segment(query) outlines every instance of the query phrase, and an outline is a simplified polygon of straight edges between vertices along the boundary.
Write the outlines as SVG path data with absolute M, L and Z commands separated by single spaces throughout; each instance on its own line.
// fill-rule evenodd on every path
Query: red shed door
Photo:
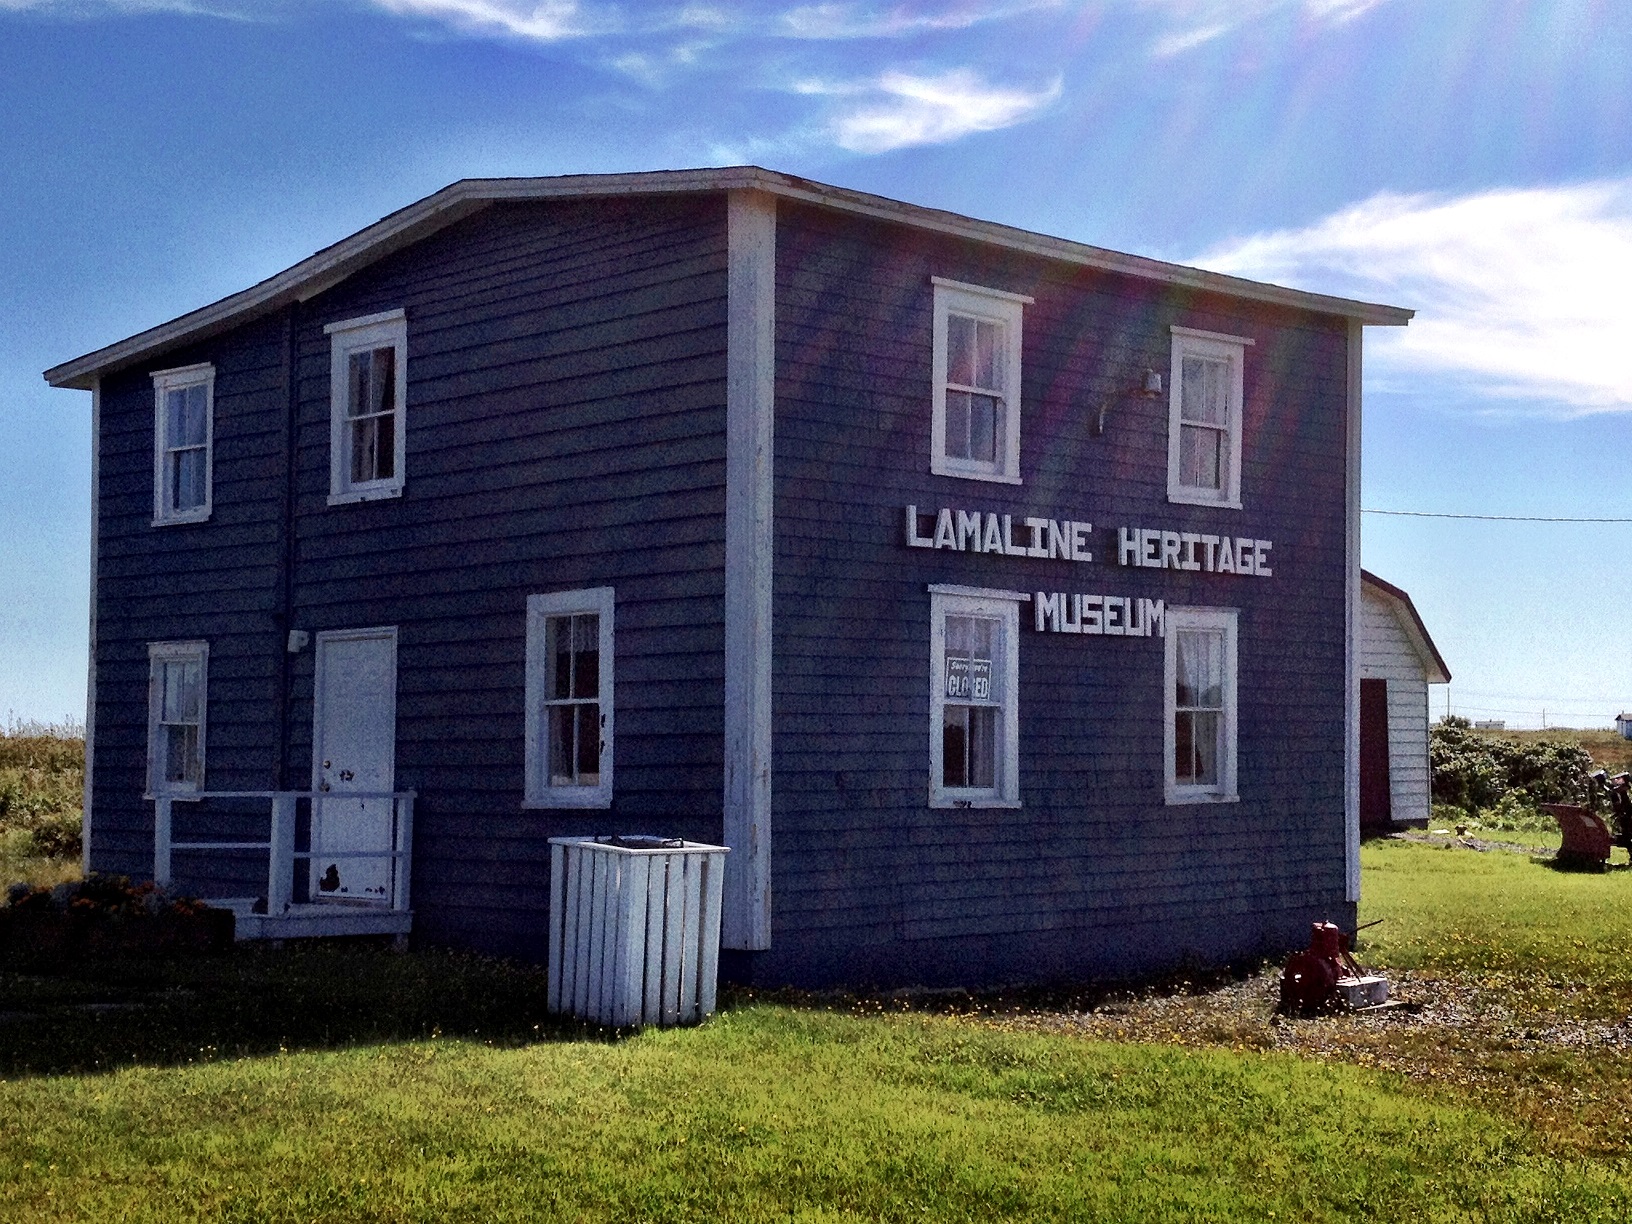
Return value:
M 1364 678 L 1361 682 L 1360 703 L 1360 822 L 1364 831 L 1387 830 L 1391 824 L 1387 680 Z

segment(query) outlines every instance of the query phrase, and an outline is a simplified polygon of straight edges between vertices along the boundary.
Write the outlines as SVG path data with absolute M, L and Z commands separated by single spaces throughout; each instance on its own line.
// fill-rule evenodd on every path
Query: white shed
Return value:
M 1429 685 L 1449 683 L 1450 673 L 1406 592 L 1362 570 L 1360 637 L 1361 713 L 1361 825 L 1364 830 L 1383 830 L 1395 825 L 1425 823 L 1431 812 L 1431 772 L 1429 762 Z
M 1616 730 L 1626 739 L 1632 740 L 1632 713 L 1622 712 L 1615 717 Z

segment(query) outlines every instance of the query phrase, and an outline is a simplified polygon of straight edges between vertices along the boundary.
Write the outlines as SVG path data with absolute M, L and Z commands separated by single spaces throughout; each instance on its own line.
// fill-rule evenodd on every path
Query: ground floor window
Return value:
M 1236 799 L 1236 692 L 1237 684 L 1236 611 L 1232 609 L 1169 607 L 1166 612 L 1165 654 L 1166 793 L 1169 804 Z
M 613 588 L 592 589 L 536 595 L 529 597 L 526 652 L 526 804 L 541 807 L 607 807 L 612 796 L 613 636 Z
M 206 695 L 208 644 L 201 641 L 150 643 L 148 786 L 150 794 L 196 792 L 203 788 L 206 720 Z
M 966 588 L 931 587 L 931 806 L 1018 806 L 1018 600 L 1023 597 L 1014 593 Z

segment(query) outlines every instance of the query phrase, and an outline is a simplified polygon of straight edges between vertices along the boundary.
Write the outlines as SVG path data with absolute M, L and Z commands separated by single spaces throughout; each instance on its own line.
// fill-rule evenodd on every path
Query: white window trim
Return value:
M 401 496 L 404 487 L 407 455 L 406 406 L 407 378 L 407 332 L 405 311 L 401 308 L 328 324 L 324 330 L 331 338 L 331 486 L 328 502 L 330 506 Z M 348 357 L 355 351 L 389 346 L 395 347 L 395 471 L 390 478 L 353 483 L 349 480 L 349 431 L 347 424 L 348 383 Z
M 211 517 L 213 506 L 213 445 L 214 367 L 209 362 L 152 372 L 155 398 L 154 459 L 154 511 L 152 525 L 156 527 L 207 521 Z M 202 506 L 180 511 L 172 509 L 168 486 L 169 473 L 166 398 L 167 391 L 203 384 L 206 396 L 205 417 L 205 467 L 204 500 Z
M 1238 610 L 1231 608 L 1202 607 L 1168 607 L 1165 614 L 1164 711 L 1164 757 L 1163 770 L 1166 804 L 1173 805 L 1238 801 L 1237 759 L 1238 743 L 1237 698 L 1238 663 L 1237 642 Z M 1184 629 L 1224 630 L 1224 730 L 1218 784 L 1214 786 L 1181 785 L 1176 782 L 1174 766 L 1176 746 L 1175 709 L 1178 633 Z
M 1015 485 L 1020 483 L 1021 369 L 1023 307 L 1034 302 L 1032 297 L 931 276 L 934 296 L 932 343 L 932 402 L 931 473 Z M 994 468 L 974 461 L 951 458 L 945 454 L 946 428 L 946 385 L 949 312 L 1002 323 L 1006 340 L 1004 401 L 1006 428 L 1002 451 Z
M 207 767 L 208 679 L 209 646 L 205 640 L 149 643 L 149 658 L 147 765 L 147 784 L 144 797 L 150 799 L 160 796 L 185 797 L 202 790 Z M 159 664 L 165 662 L 183 662 L 192 659 L 198 660 L 200 671 L 200 703 L 198 749 L 200 765 L 200 781 L 197 785 L 164 781 L 159 775 L 162 692 L 158 683 Z
M 929 664 L 930 709 L 929 730 L 930 749 L 929 806 L 933 808 L 1020 808 L 1018 733 L 1019 695 L 1019 603 L 1031 597 L 1019 592 L 958 586 L 931 585 L 931 644 Z M 943 725 L 945 698 L 945 619 L 948 614 L 994 617 L 1003 624 L 1002 678 L 1004 686 L 997 758 L 997 786 L 992 790 L 943 786 Z
M 1175 503 L 1241 509 L 1241 471 L 1245 349 L 1255 344 L 1254 339 L 1176 326 L 1171 327 L 1172 338 L 1169 385 L 1170 391 L 1168 454 L 1168 501 Z M 1180 430 L 1183 360 L 1186 355 L 1226 359 L 1231 368 L 1228 413 L 1228 477 L 1225 490 L 1214 490 L 1180 484 Z
M 524 808 L 609 808 L 612 803 L 615 743 L 614 696 L 615 645 L 614 624 L 614 587 L 601 587 L 528 596 L 527 610 L 525 695 Z M 580 613 L 596 613 L 599 617 L 599 700 L 603 745 L 599 783 L 595 786 L 553 787 L 547 784 L 548 757 L 543 712 L 547 692 L 546 619 Z

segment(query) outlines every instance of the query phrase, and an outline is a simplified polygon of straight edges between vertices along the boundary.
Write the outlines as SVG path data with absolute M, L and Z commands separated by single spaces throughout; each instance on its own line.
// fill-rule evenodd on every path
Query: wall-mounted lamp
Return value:
M 1163 382 L 1161 374 L 1154 369 L 1148 367 L 1143 370 L 1140 380 L 1137 385 L 1103 402 L 1100 407 L 1093 432 L 1094 436 L 1102 436 L 1105 430 L 1106 418 L 1113 405 L 1125 398 L 1134 398 L 1153 400 L 1160 397 L 1163 392 Z

